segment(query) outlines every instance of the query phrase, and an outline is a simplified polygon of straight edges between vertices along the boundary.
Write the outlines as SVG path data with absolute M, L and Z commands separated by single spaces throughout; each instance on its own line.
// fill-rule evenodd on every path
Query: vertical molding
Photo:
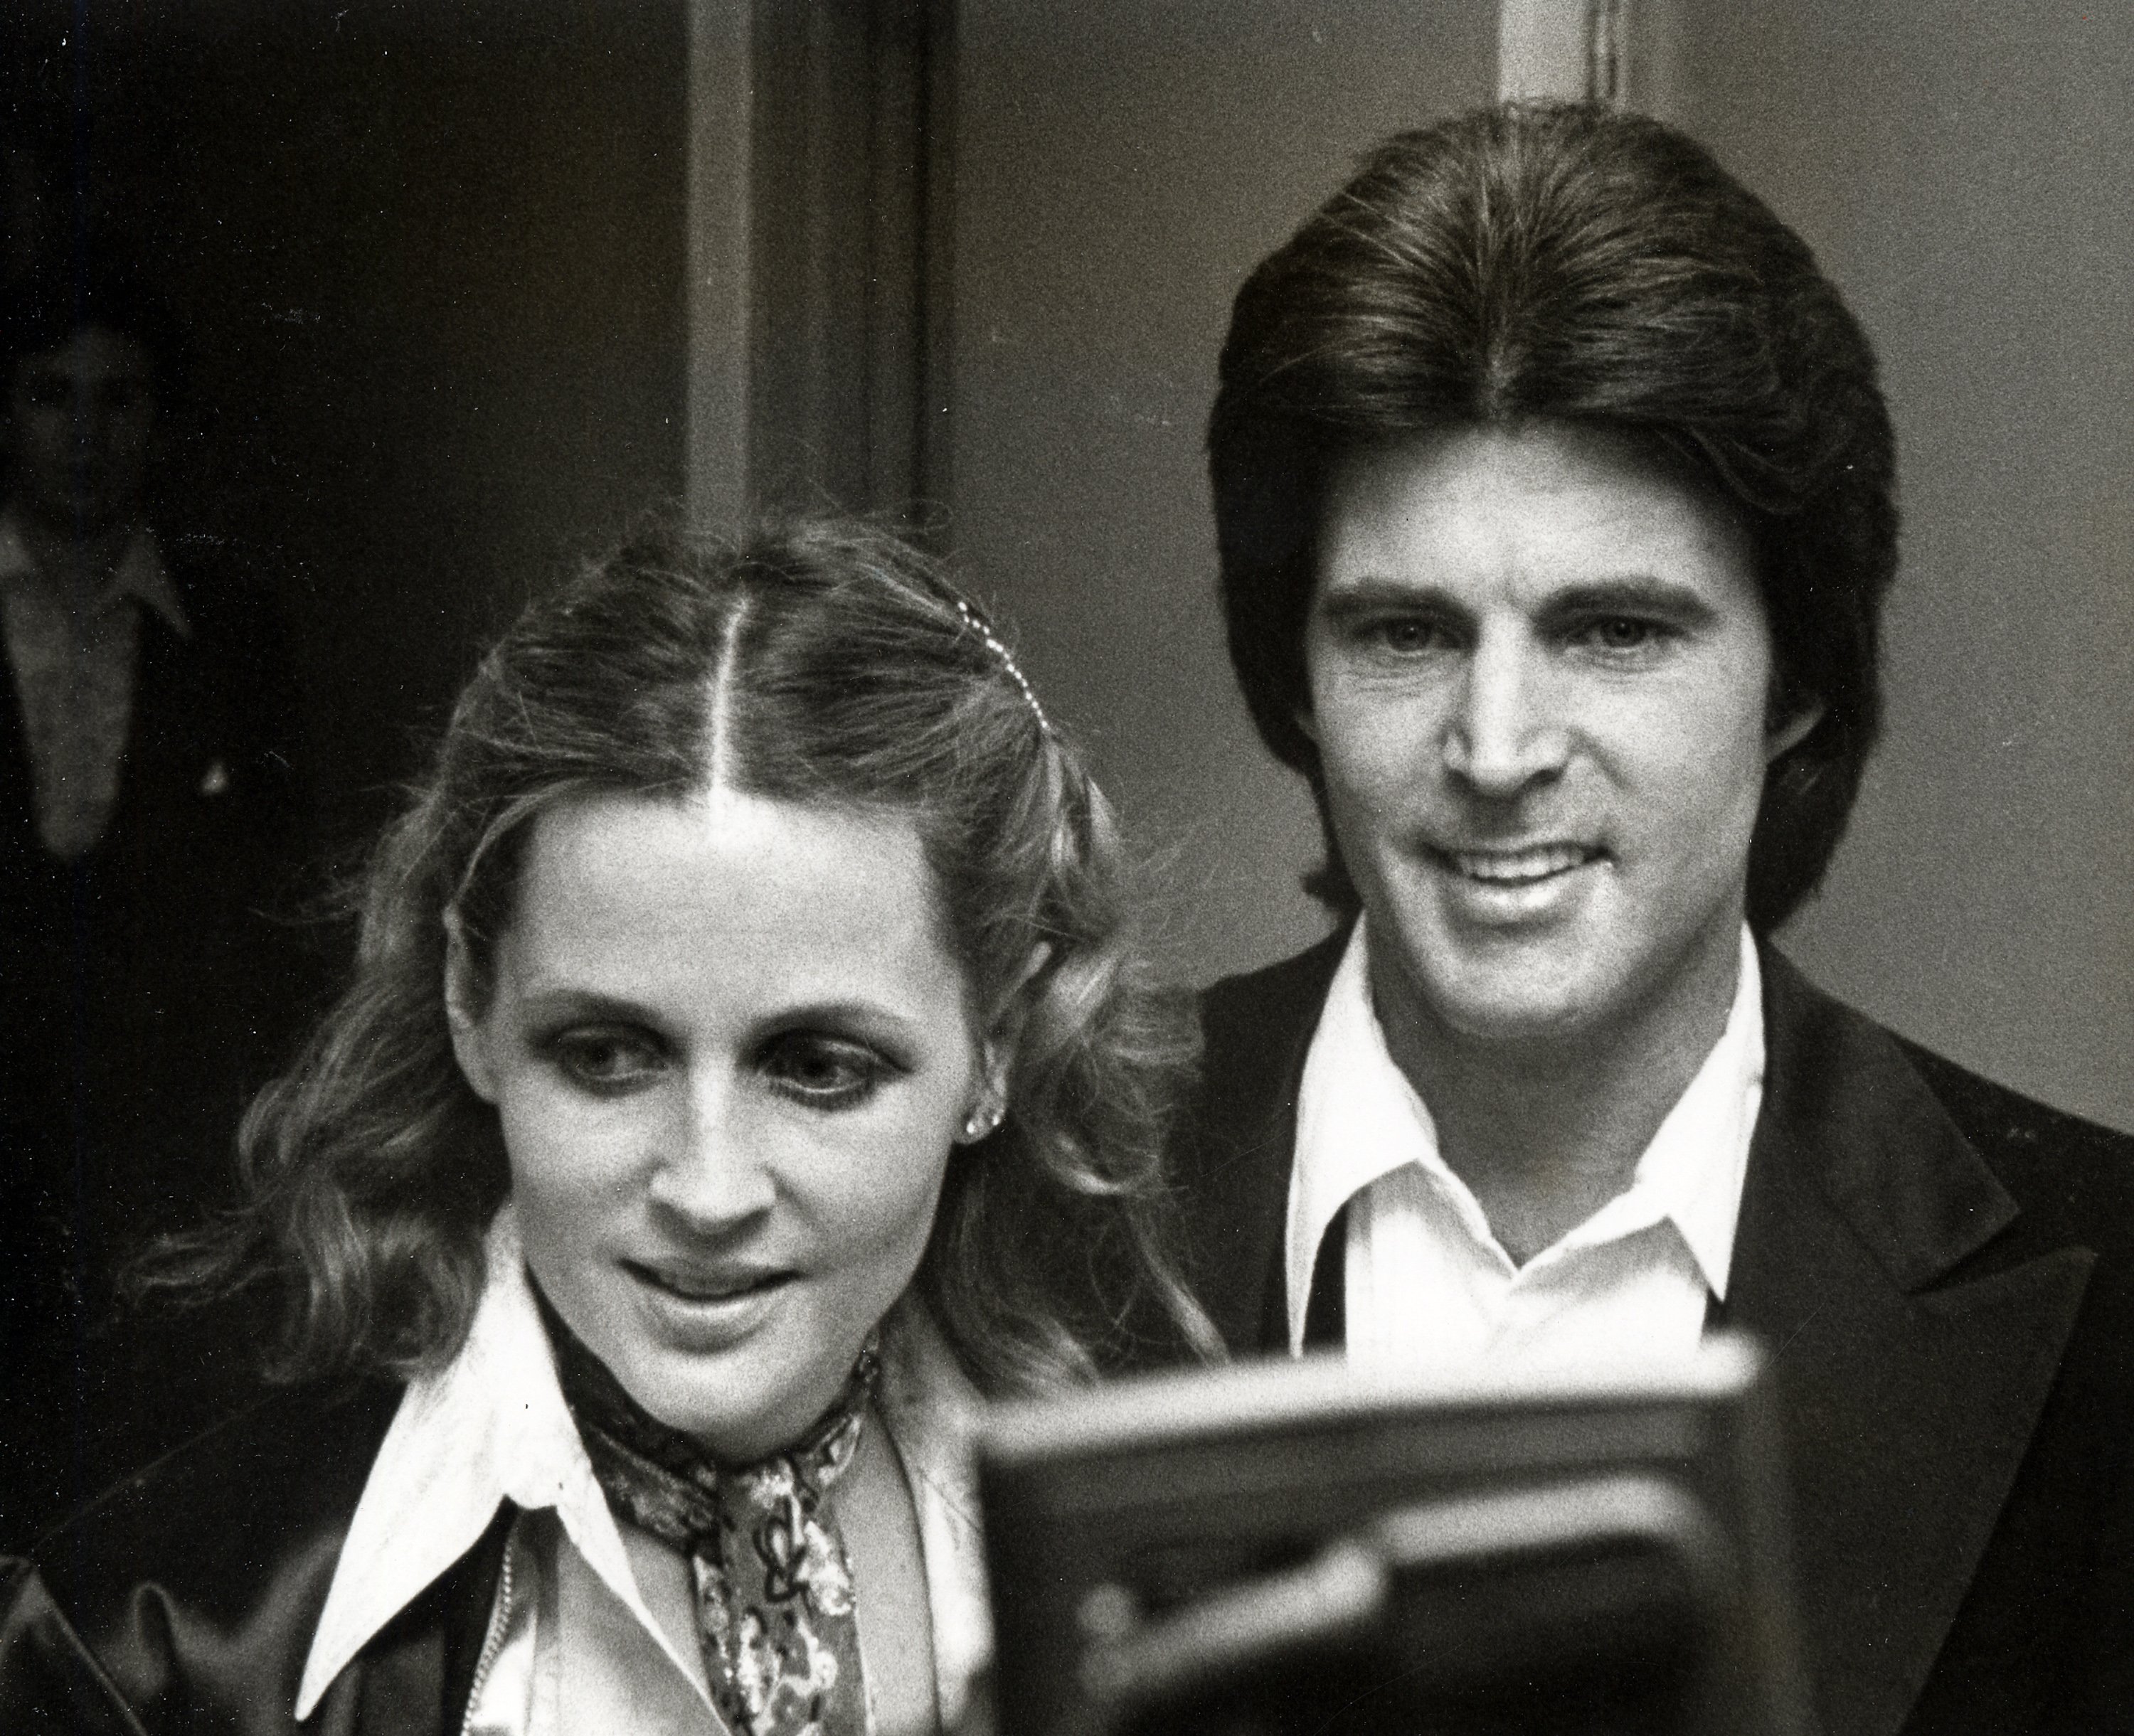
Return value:
M 709 526 L 737 525 L 751 509 L 754 482 L 751 465 L 751 335 L 754 271 L 752 232 L 755 177 L 753 76 L 754 48 L 751 0 L 690 0 L 688 107 L 685 507 L 692 523 Z
M 1594 100 L 1618 105 L 1625 99 L 1629 77 L 1630 55 L 1627 14 L 1630 0 L 1588 0 L 1586 35 L 1586 94 Z
M 718 524 L 772 504 L 901 513 L 917 504 L 920 526 L 936 518 L 947 491 L 950 185 L 948 113 L 954 0 L 691 0 L 688 506 L 697 519 Z
M 867 397 L 864 486 L 868 500 L 878 505 L 908 500 L 918 492 L 916 428 L 920 414 L 919 369 L 923 350 L 924 177 L 921 147 L 925 117 L 922 41 L 915 39 L 914 20 L 876 7 L 870 21 L 867 105 L 870 123 L 866 221 L 867 275 L 862 297 Z
M 919 84 L 921 105 L 917 149 L 919 178 L 917 308 L 919 350 L 914 364 L 915 403 L 912 492 L 920 509 L 919 524 L 941 544 L 953 544 L 952 494 L 954 277 L 956 0 L 924 0 L 925 38 Z
M 1588 0 L 1502 0 L 1499 9 L 1498 93 L 1499 99 L 1582 99 L 1588 94 Z
M 891 0 L 873 8 L 869 60 L 871 131 L 868 220 L 867 364 L 870 383 L 867 486 L 871 504 L 886 509 L 916 504 L 922 525 L 946 502 L 953 192 L 949 114 L 954 0 Z
M 1637 55 L 1634 48 L 1639 0 L 1501 0 L 1499 9 L 1498 96 L 1502 99 L 1591 100 L 1617 105 L 1629 99 Z

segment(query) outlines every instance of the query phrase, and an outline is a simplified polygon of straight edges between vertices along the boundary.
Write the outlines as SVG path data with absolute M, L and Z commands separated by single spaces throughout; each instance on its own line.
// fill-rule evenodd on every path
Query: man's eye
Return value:
M 848 1040 L 809 1033 L 787 1033 L 771 1040 L 760 1061 L 765 1074 L 778 1089 L 798 1101 L 817 1107 L 834 1108 L 854 1106 L 867 1099 L 895 1070 L 891 1063 L 871 1048 Z
M 1576 638 L 1590 647 L 1605 652 L 1619 653 L 1642 650 L 1656 644 L 1666 636 L 1663 624 L 1644 618 L 1627 616 L 1605 616 L 1586 623 L 1578 630 Z
M 1387 619 L 1370 623 L 1364 634 L 1370 643 L 1397 655 L 1411 656 L 1440 649 L 1446 638 L 1439 624 L 1427 619 L 1403 616 Z
M 622 1030 L 596 1029 L 567 1032 L 550 1039 L 546 1047 L 554 1065 L 572 1082 L 594 1092 L 611 1093 L 626 1091 L 646 1082 L 658 1072 L 664 1058 L 658 1045 L 642 1034 Z

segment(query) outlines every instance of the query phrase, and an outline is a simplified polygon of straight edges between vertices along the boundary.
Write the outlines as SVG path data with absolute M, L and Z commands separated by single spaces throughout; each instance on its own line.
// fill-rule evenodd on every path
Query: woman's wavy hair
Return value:
M 444 1002 L 447 913 L 458 921 L 477 994 L 491 986 L 497 942 L 512 921 L 519 867 L 535 821 L 562 801 L 599 792 L 686 800 L 716 774 L 727 788 L 779 800 L 908 815 L 915 821 L 978 1006 L 1018 1013 L 1004 1123 L 953 1159 L 917 1283 L 970 1376 L 987 1391 L 1031 1391 L 1089 1376 L 1155 1327 L 1212 1354 L 1214 1334 L 1175 1276 L 1161 1155 L 1165 1116 L 1190 1041 L 1144 976 L 1129 933 L 1122 849 L 1108 808 L 1060 726 L 1045 718 L 992 627 L 934 563 L 883 531 L 824 519 L 785 523 L 736 545 L 650 529 L 530 607 L 488 654 L 458 701 L 430 772 L 376 846 L 363 884 L 355 975 L 293 1067 L 254 1101 L 239 1136 L 244 1208 L 166 1260 L 163 1280 L 214 1290 L 264 1279 L 284 1293 L 271 1372 L 285 1380 L 360 1369 L 409 1374 L 447 1361 L 463 1341 L 484 1282 L 484 1228 L 509 1186 L 498 1121 L 455 1064 Z
M 1297 718 L 1307 699 L 1302 644 L 1325 494 L 1343 459 L 1445 429 L 1557 420 L 1629 432 L 1668 467 L 1726 504 L 1745 527 L 1774 644 L 1774 717 L 1814 699 L 1824 707 L 1817 726 L 1769 768 L 1750 850 L 1746 914 L 1759 933 L 1777 926 L 1818 886 L 1842 835 L 1879 726 L 1878 622 L 1897 556 L 1894 439 L 1869 342 L 1803 242 L 1697 143 L 1654 120 L 1595 106 L 1510 104 L 1476 111 L 1386 140 L 1350 181 L 1250 276 L 1234 303 L 1207 439 L 1229 649 L 1251 715 L 1270 750 L 1309 779 L 1325 814 L 1317 753 Z M 1355 903 L 1328 830 L 1329 862 L 1314 887 L 1339 907 Z

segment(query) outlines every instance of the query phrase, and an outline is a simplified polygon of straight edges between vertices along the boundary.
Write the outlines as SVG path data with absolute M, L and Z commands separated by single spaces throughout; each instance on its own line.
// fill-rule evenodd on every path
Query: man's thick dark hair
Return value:
M 1307 698 L 1302 640 L 1315 580 L 1315 540 L 1333 469 L 1345 457 L 1445 429 L 1560 422 L 1625 432 L 1729 505 L 1747 529 L 1774 647 L 1774 718 L 1820 700 L 1821 721 L 1769 769 L 1748 864 L 1747 918 L 1760 934 L 1782 923 L 1818 885 L 1837 847 L 1879 726 L 1878 620 L 1896 561 L 1894 441 L 1869 342 L 1803 241 L 1692 140 L 1654 120 L 1595 107 L 1511 105 L 1475 112 L 1387 140 L 1348 184 L 1254 272 L 1236 297 L 1208 439 L 1229 649 L 1249 710 L 1267 746 L 1324 793 L 1316 750 L 1296 719 Z M 1354 904 L 1330 833 L 1323 891 Z
M 82 329 L 98 326 L 131 340 L 147 351 L 154 371 L 152 382 L 158 404 L 167 409 L 185 395 L 190 358 L 184 330 L 161 290 L 131 257 L 109 244 L 94 241 L 75 251 L 41 263 L 27 277 L 0 292 L 0 366 L 10 374 L 16 363 L 27 356 L 61 349 Z

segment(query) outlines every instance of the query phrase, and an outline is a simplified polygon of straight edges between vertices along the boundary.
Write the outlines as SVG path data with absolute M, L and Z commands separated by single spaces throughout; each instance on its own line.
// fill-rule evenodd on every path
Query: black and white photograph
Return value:
M 7 0 L 0 31 L 0 1734 L 486 1736 L 2134 1736 L 2134 10 L 1924 0 Z

